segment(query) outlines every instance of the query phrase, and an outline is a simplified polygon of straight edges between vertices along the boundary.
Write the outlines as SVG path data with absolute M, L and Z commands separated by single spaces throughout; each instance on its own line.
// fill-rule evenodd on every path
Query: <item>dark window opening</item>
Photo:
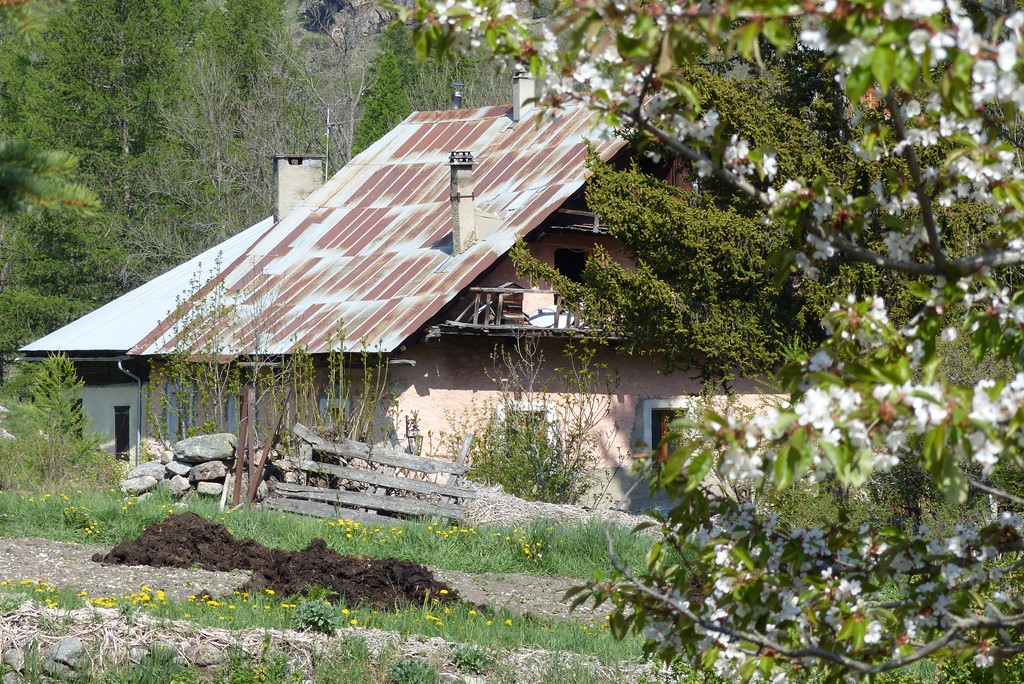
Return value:
M 554 256 L 554 265 L 556 269 L 561 274 L 573 282 L 582 283 L 582 276 L 588 255 L 587 251 L 567 248 L 555 249 Z
M 651 425 L 652 431 L 651 440 L 651 447 L 658 452 L 659 456 L 664 459 L 678 448 L 679 444 L 674 440 L 669 441 L 664 444 L 661 443 L 665 435 L 671 431 L 671 423 L 675 418 L 679 417 L 679 409 L 651 409 Z
M 130 453 L 130 406 L 114 406 L 114 423 L 115 451 L 118 457 L 127 459 Z

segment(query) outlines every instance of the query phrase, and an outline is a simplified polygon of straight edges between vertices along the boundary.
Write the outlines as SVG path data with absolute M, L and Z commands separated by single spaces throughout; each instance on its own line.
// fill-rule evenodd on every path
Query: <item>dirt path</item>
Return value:
M 238 571 L 228 572 L 213 572 L 196 569 L 155 568 L 147 566 L 106 565 L 91 561 L 95 553 L 105 554 L 112 549 L 108 546 L 69 543 L 33 538 L 0 539 L 0 579 L 14 583 L 26 579 L 41 580 L 55 587 L 87 592 L 90 597 L 119 596 L 136 591 L 143 585 L 164 590 L 168 597 L 183 600 L 191 595 L 205 592 L 215 596 L 228 594 L 248 581 L 251 573 Z M 595 614 L 585 608 L 570 614 L 561 601 L 564 592 L 580 580 L 565 578 L 546 578 L 517 574 L 474 574 L 450 570 L 433 570 L 437 576 L 459 591 L 465 601 L 505 608 L 514 613 L 539 617 L 588 619 Z

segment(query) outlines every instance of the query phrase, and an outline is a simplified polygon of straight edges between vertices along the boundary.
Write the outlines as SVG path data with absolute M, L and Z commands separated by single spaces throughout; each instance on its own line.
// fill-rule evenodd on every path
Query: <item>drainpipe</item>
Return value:
M 137 421 L 135 458 L 135 466 L 140 465 L 141 451 L 142 425 L 143 418 L 142 409 L 142 378 L 127 370 L 123 365 L 123 359 L 117 361 L 117 368 L 123 373 L 134 379 L 137 384 Z

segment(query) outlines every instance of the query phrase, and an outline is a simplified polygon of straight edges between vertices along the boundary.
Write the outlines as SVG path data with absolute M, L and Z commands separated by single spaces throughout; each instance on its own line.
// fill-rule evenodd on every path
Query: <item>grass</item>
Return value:
M 394 611 L 380 611 L 360 607 L 332 606 L 342 627 L 361 627 L 395 632 L 403 636 L 421 635 L 488 649 L 514 649 L 523 648 L 570 652 L 592 656 L 605 663 L 641 659 L 640 641 L 636 637 L 616 642 L 602 619 L 583 620 L 550 620 L 522 617 L 503 610 L 485 611 L 470 605 L 442 605 L 431 604 Z M 165 596 L 162 589 L 145 585 L 116 596 L 89 596 L 84 592 L 56 588 L 39 579 L 3 579 L 0 583 L 0 614 L 11 610 L 25 600 L 32 600 L 61 611 L 79 609 L 88 605 L 116 610 L 127 620 L 142 612 L 158 619 L 191 621 L 197 625 L 233 629 L 271 628 L 286 629 L 299 627 L 293 616 L 299 597 L 280 598 L 269 591 L 253 595 L 237 592 L 228 597 L 195 596 L 186 601 L 176 601 Z
M 603 524 L 565 525 L 541 521 L 517 527 L 475 527 L 452 525 L 436 520 L 410 521 L 398 526 L 369 526 L 342 520 L 321 520 L 271 511 L 242 509 L 233 513 L 219 512 L 213 499 L 191 502 L 186 509 L 225 525 L 236 538 L 251 538 L 265 546 L 287 550 L 300 550 L 319 537 L 338 553 L 408 560 L 433 567 L 477 573 L 518 573 L 586 579 L 611 573 Z M 31 536 L 65 541 L 115 544 L 138 537 L 149 524 L 163 521 L 171 512 L 183 510 L 168 495 L 160 493 L 145 500 L 122 496 L 117 490 L 98 492 L 76 490 L 64 493 L 29 495 L 0 491 L 0 534 L 6 537 Z M 634 567 L 640 566 L 653 540 L 621 528 L 610 529 L 618 558 Z
M 292 550 L 303 548 L 313 539 L 322 538 L 338 553 L 406 559 L 432 566 L 471 572 L 509 572 L 581 578 L 610 573 L 603 525 L 570 526 L 542 523 L 519 527 L 478 528 L 451 525 L 434 520 L 415 521 L 392 527 L 366 526 L 342 520 L 325 521 L 277 512 L 245 510 L 222 514 L 213 500 L 190 503 L 188 510 L 224 524 L 236 537 L 251 538 L 266 546 Z M 357 606 L 335 606 L 341 627 L 363 627 L 396 632 L 402 635 L 423 635 L 491 650 L 524 648 L 571 652 L 595 657 L 602 662 L 635 661 L 642 657 L 639 637 L 616 642 L 602 618 L 582 620 L 546 620 L 522 617 L 503 611 L 484 611 L 470 605 L 446 606 L 431 604 L 398 611 L 376 611 Z M 30 495 L 0 491 L 0 529 L 5 538 L 31 536 L 65 541 L 113 544 L 138 537 L 147 526 L 183 509 L 163 493 L 143 500 L 113 491 L 73 491 Z M 126 587 L 120 596 L 94 596 L 58 590 L 33 578 L 0 578 L 0 613 L 27 598 L 54 608 L 72 609 L 90 605 L 117 609 L 128 619 L 141 610 L 159 619 L 189 620 L 199 625 L 234 629 L 295 627 L 294 611 L 299 597 L 281 597 L 266 593 L 252 596 L 236 593 L 229 597 L 196 596 L 188 601 L 172 601 L 157 587 Z M 631 562 L 640 563 L 651 542 L 622 530 L 611 531 L 619 552 Z
M 317 668 L 315 673 L 295 671 L 282 654 L 266 654 L 256 662 L 251 662 L 241 654 L 234 654 L 227 664 L 205 673 L 190 669 L 169 658 L 149 657 L 136 664 L 124 664 L 112 667 L 106 671 L 89 673 L 76 681 L 82 684 L 295 684 L 307 681 L 322 684 L 412 684 L 411 680 L 390 679 L 389 675 L 399 669 L 395 665 L 410 660 L 391 653 L 383 653 L 380 658 L 374 659 L 363 641 L 355 636 L 341 641 L 337 647 L 316 656 Z M 617 684 L 625 680 L 622 674 L 614 670 L 608 674 L 598 673 L 552 656 L 548 661 L 539 663 L 534 674 L 526 681 L 540 681 L 546 684 Z M 516 684 L 524 681 L 522 669 L 512 663 L 498 663 L 487 674 L 487 684 Z M 37 668 L 30 667 L 23 681 L 32 684 L 53 681 L 40 675 Z M 437 672 L 432 665 L 426 669 Z M 0 673 L 7 669 L 0 665 Z

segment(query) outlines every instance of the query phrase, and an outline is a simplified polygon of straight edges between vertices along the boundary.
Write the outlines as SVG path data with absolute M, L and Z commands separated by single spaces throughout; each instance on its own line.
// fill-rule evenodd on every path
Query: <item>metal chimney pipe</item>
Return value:
M 462 92 L 464 84 L 460 82 L 452 82 L 451 110 L 462 109 L 463 94 Z

